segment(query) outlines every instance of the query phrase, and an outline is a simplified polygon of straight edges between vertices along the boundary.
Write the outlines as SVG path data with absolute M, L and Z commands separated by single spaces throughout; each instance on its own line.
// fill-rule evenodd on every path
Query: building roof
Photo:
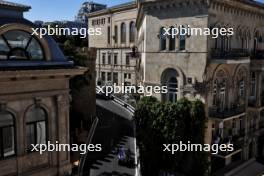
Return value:
M 75 65 L 72 61 L 68 61 L 61 50 L 58 45 L 52 37 L 48 35 L 45 35 L 44 38 L 46 41 L 48 45 L 48 47 L 50 51 L 51 56 L 51 60 L 47 61 L 46 60 L 40 61 L 35 60 L 31 61 L 31 60 L 26 61 L 22 60 L 1 60 L 0 65 L 0 70 L 9 70 L 16 69 L 14 70 L 21 69 L 34 69 L 34 68 L 38 69 L 42 68 L 46 69 L 57 68 L 71 68 Z M 0 18 L 0 27 L 4 25 L 14 23 L 23 24 L 29 26 L 33 28 L 36 27 L 33 23 L 25 19 L 4 18 Z
M 0 7 L 9 8 L 18 10 L 23 11 L 29 11 L 27 10 L 31 9 L 31 7 L 26 5 L 15 3 L 2 0 L 0 0 Z
M 89 14 L 88 13 L 88 17 L 92 17 L 105 14 L 114 12 L 118 11 L 125 10 L 133 8 L 136 8 L 136 3 L 135 1 L 131 1 L 129 2 L 128 2 L 116 5 L 116 6 L 109 7 L 105 9 L 93 12 Z

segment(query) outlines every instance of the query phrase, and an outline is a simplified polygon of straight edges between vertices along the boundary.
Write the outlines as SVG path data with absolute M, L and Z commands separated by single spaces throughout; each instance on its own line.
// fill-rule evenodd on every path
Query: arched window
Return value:
M 250 96 L 255 97 L 256 95 L 256 76 L 255 72 L 252 72 L 251 75 L 251 81 L 250 92 Z
M 121 25 L 121 43 L 125 43 L 126 41 L 126 25 L 127 24 L 123 23 Z
M 245 47 L 245 41 L 243 37 L 241 39 L 241 49 L 244 49 Z
M 259 48 L 259 46 L 260 36 L 258 30 L 257 33 L 256 31 L 254 37 L 254 41 L 253 50 L 255 54 Z
M 216 77 L 213 83 L 213 105 L 216 106 L 219 111 L 221 111 L 225 109 L 227 104 L 226 105 L 227 99 L 227 77 L 226 73 L 222 70 L 219 70 L 216 75 Z
M 180 34 L 179 37 L 179 50 L 185 50 L 186 48 L 186 35 Z M 184 26 L 181 27 L 184 28 Z M 183 30 L 181 31 L 186 31 L 184 30 Z
M 7 112 L 0 112 L 0 159 L 1 159 L 15 155 L 15 128 L 14 119 L 13 115 Z
M 30 151 L 31 151 L 32 147 L 32 144 L 36 145 L 37 144 L 46 144 L 47 137 L 46 134 L 47 134 L 46 127 L 47 114 L 46 114 L 45 110 L 39 107 L 33 107 L 27 112 L 26 117 L 26 132 L 27 146 L 27 150 Z
M 171 102 L 176 102 L 178 98 L 178 81 L 176 77 L 171 77 L 168 82 L 167 85 L 168 89 L 167 100 Z
M 130 24 L 130 41 L 131 43 L 135 42 L 135 37 L 136 33 L 135 22 L 132 21 Z
M 239 83 L 239 95 L 240 97 L 244 97 L 245 93 L 245 84 L 244 80 L 240 80 Z
M 216 106 L 217 106 L 217 90 L 218 82 L 217 78 L 214 82 L 213 87 L 213 105 Z
M 45 59 L 43 50 L 40 44 L 36 38 L 32 35 L 28 33 L 21 30 L 11 30 L 7 32 L 4 32 L 6 33 L 0 35 L 0 60 L 8 60 L 6 59 L 15 60 L 43 60 Z
M 225 78 L 219 86 L 220 86 L 220 93 L 219 97 L 220 109 L 223 110 L 225 109 L 226 105 L 226 80 Z
M 170 35 L 169 38 L 169 49 L 170 51 L 175 50 L 175 37 L 172 35 Z M 171 34 L 172 34 L 172 30 L 174 29 L 173 25 L 172 27 L 170 27 Z
M 160 49 L 161 51 L 166 50 L 166 39 L 165 30 L 164 29 L 166 28 L 162 27 L 160 30 L 159 36 L 160 42 Z

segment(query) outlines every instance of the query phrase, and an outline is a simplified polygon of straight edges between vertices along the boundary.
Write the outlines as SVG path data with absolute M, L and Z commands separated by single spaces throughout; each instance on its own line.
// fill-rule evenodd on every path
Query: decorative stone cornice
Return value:
M 235 1 L 217 0 L 210 0 L 209 7 L 214 10 L 221 11 L 225 13 L 230 13 L 235 15 L 242 16 L 250 17 L 256 19 L 256 18 L 260 19 L 264 19 L 264 8 L 258 8 L 254 6 L 244 3 L 240 1 Z

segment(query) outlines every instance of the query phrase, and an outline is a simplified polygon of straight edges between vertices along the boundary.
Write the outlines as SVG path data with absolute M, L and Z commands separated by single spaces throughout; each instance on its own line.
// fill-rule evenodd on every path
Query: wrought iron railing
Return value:
M 227 50 L 215 49 L 211 49 L 211 54 L 212 58 L 222 59 L 227 58 L 236 58 L 245 57 L 249 57 L 250 55 L 249 51 L 246 49 L 233 49 Z
M 245 106 L 238 106 L 230 108 L 222 109 L 215 107 L 213 107 L 209 108 L 209 116 L 213 118 L 218 118 L 223 119 L 231 117 L 237 115 L 241 114 L 245 112 Z
M 257 51 L 253 51 L 251 55 L 251 58 L 254 59 L 264 59 L 264 50 L 255 50 Z

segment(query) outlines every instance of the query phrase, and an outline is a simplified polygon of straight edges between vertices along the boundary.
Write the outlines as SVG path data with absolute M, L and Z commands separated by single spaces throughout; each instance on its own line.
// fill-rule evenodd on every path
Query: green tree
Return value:
M 150 97 L 144 97 L 139 102 L 134 116 L 136 123 L 138 145 L 140 149 L 140 158 L 143 175 L 150 175 L 155 176 L 162 170 L 176 171 L 181 172 L 187 175 L 191 175 L 194 173 L 199 176 L 203 176 L 208 168 L 208 164 L 207 160 L 208 154 L 203 152 L 177 152 L 173 155 L 163 151 L 163 144 L 168 144 L 179 143 L 179 140 L 187 144 L 189 140 L 192 143 L 203 144 L 205 131 L 206 118 L 203 104 L 200 100 L 190 101 L 184 98 L 174 103 L 166 102 L 168 103 L 161 103 L 156 98 Z

